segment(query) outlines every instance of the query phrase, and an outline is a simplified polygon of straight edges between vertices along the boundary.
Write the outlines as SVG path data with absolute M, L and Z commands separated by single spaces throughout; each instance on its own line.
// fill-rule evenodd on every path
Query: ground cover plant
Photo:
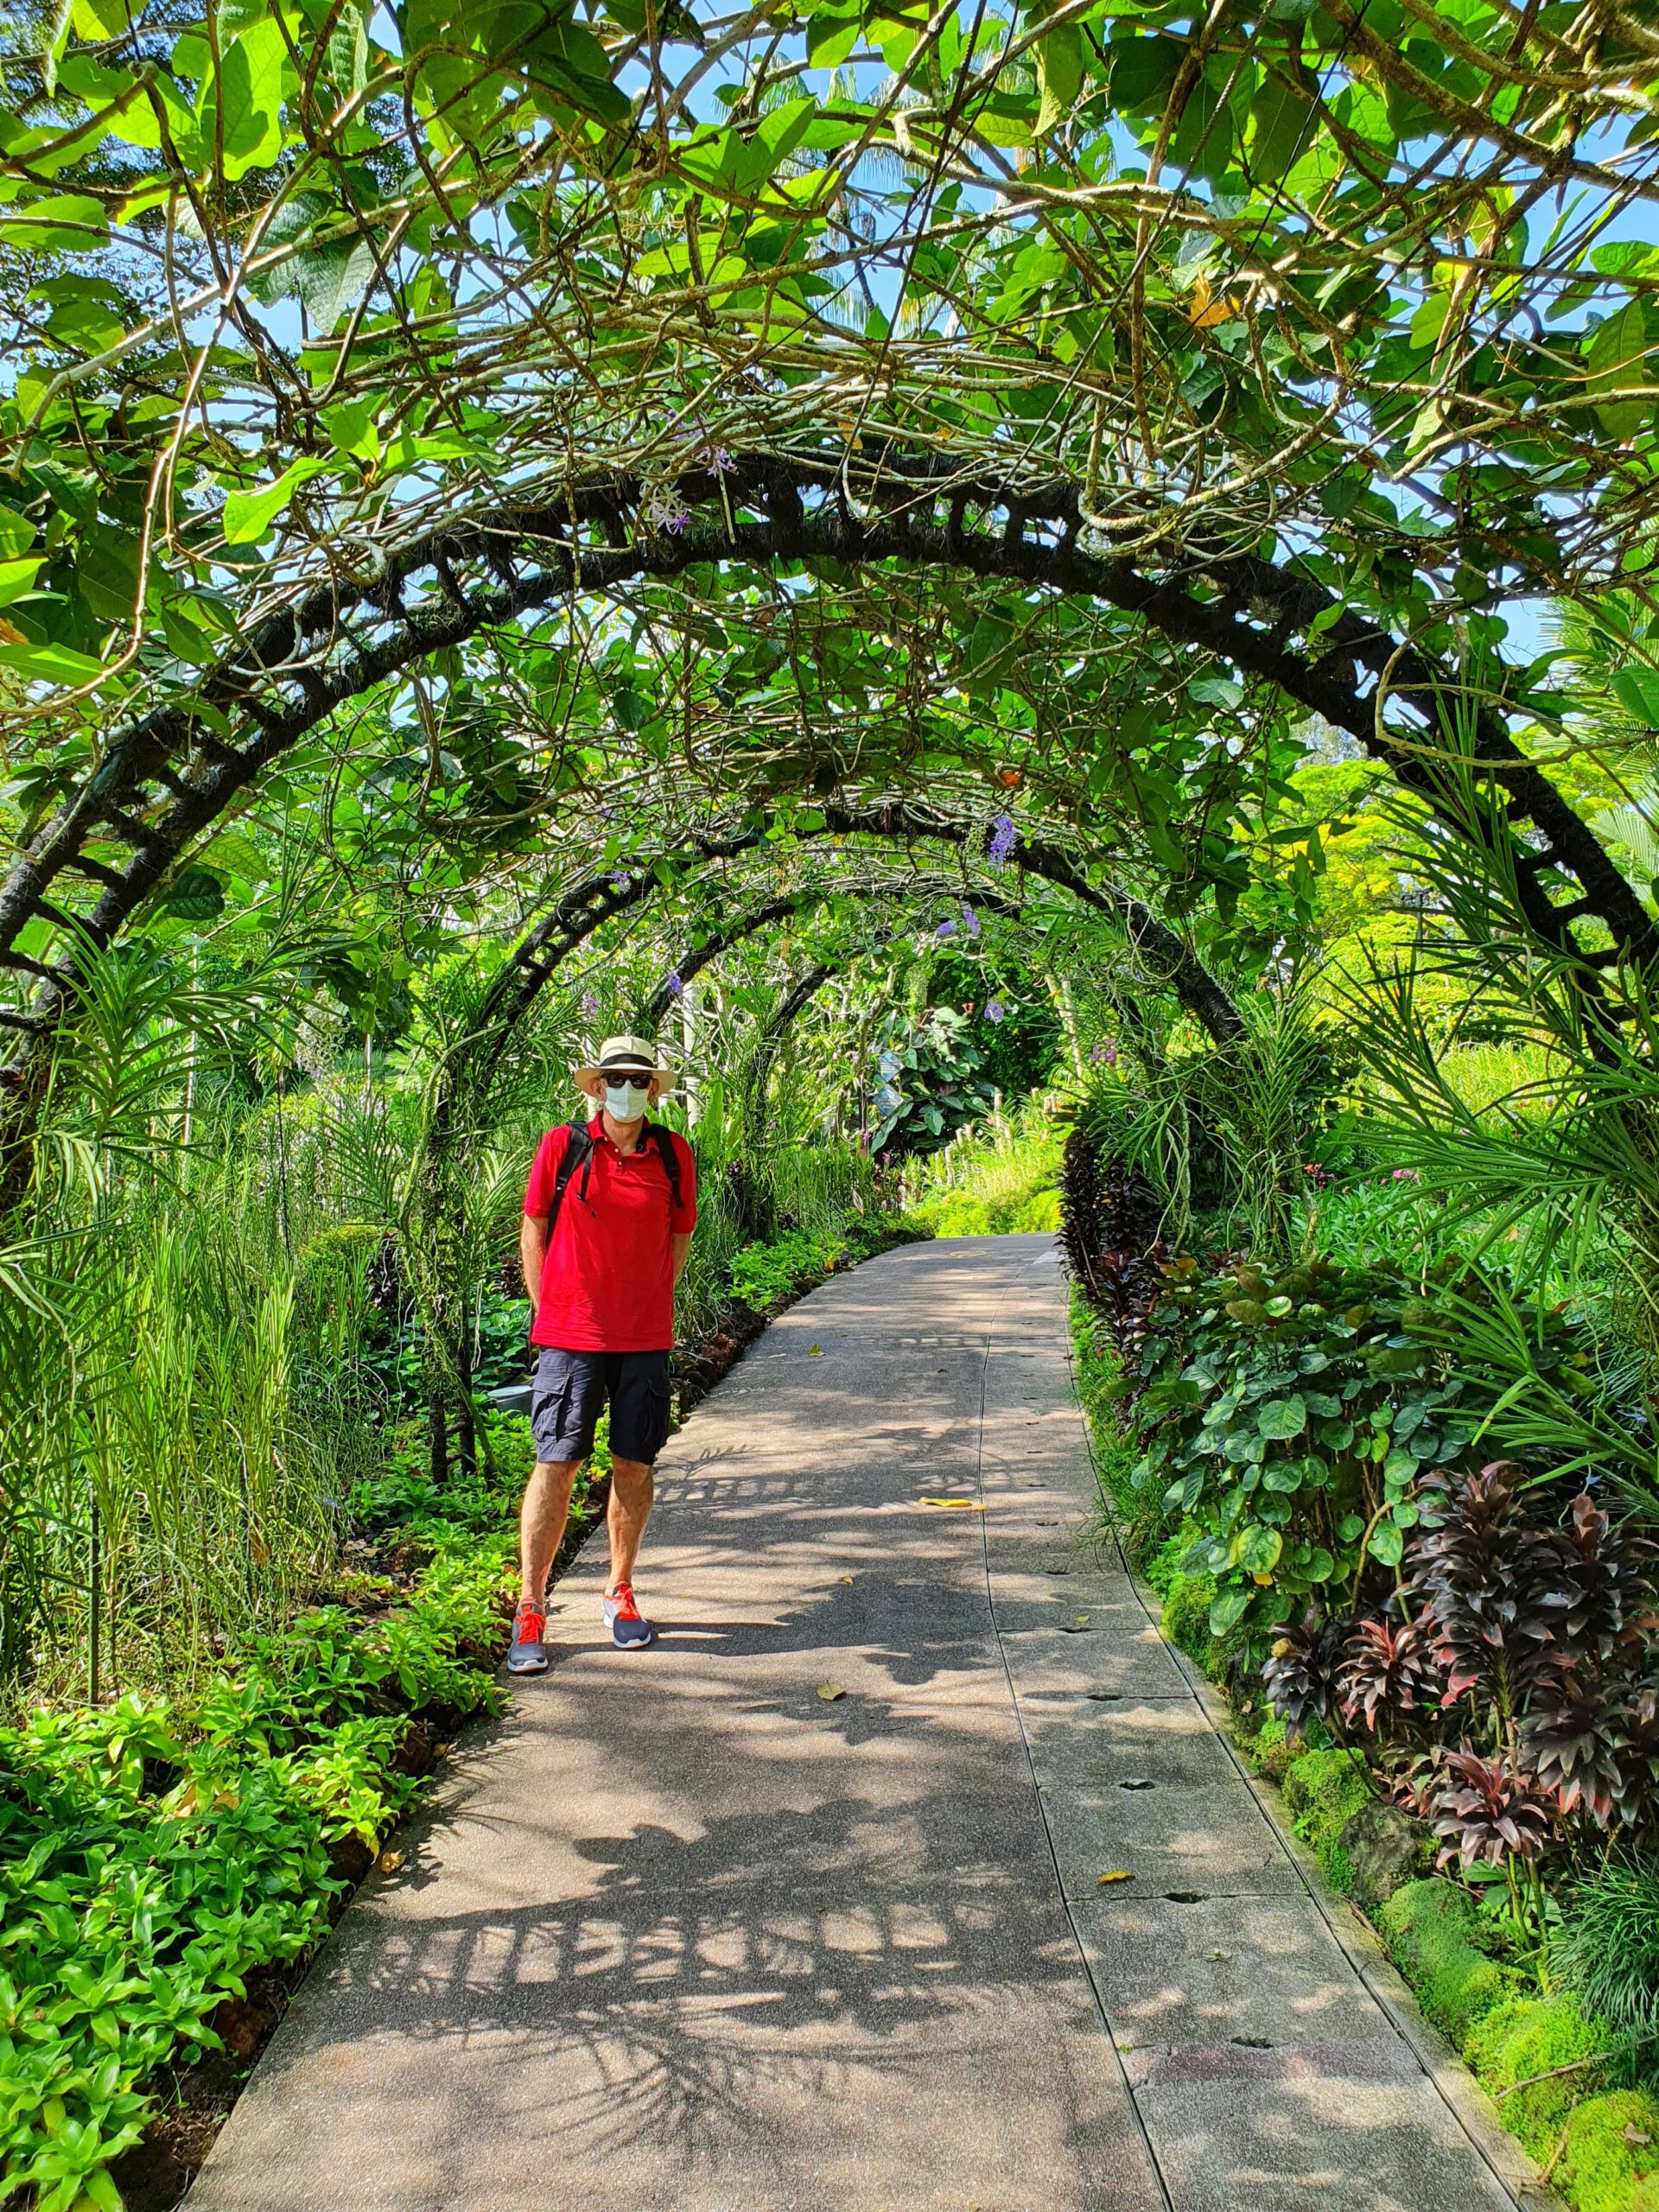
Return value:
M 246 2033 L 240 2015 L 252 1975 L 308 1956 L 461 1718 L 494 1707 L 509 1540 L 430 1521 L 416 1540 L 429 1559 L 411 1591 L 369 1574 L 358 1580 L 355 1607 L 334 1605 L 305 1613 L 278 1637 L 263 1638 L 188 1701 L 129 1694 L 99 1710 L 36 1714 L 0 1734 L 0 1894 L 3 1894 L 4 2107 L 0 2164 L 7 2188 L 46 2212 L 120 2206 L 117 2171 L 156 2113 L 156 2078 Z

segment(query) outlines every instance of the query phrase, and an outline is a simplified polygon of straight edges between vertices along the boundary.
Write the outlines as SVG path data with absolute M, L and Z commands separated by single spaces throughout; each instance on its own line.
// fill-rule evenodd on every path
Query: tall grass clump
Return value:
M 999 1108 L 982 1122 L 964 1128 L 946 1147 L 906 1166 L 904 1186 L 907 1209 L 918 1224 L 943 1237 L 1058 1230 L 1058 1174 L 1065 1134 L 1050 1116 L 1047 1101 L 1033 1096 L 1021 1103 L 1011 1116 Z
M 1549 1949 L 1552 1976 L 1577 1996 L 1586 2012 L 1603 2019 L 1621 2036 L 1649 2043 L 1645 2053 L 1647 2071 L 1659 2065 L 1659 2053 L 1650 2043 L 1659 2033 L 1659 1862 L 1625 1853 L 1611 1855 L 1577 1890 Z
M 0 1355 L 10 1382 L 0 1402 L 0 1478 L 9 1504 L 0 1531 L 8 1671 L 36 1698 L 99 1694 L 113 1681 L 176 1690 L 189 1685 L 229 1643 L 286 1619 L 332 1557 L 346 1495 L 375 1459 L 378 1398 L 354 1357 L 368 1317 L 364 1247 L 308 1265 L 286 1248 L 268 1198 L 234 1146 L 219 1165 L 199 1163 L 188 1190 L 156 1179 L 76 1230 L 65 1225 L 27 1286 L 0 1288 Z

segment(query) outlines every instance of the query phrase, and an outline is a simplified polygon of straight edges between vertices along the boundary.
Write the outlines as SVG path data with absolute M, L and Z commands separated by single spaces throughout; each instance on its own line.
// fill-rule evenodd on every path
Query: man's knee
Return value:
M 627 1500 L 650 1491 L 653 1479 L 652 1463 L 613 1456 L 611 1472 L 613 1491 Z
M 537 1460 L 533 1466 L 527 1487 L 555 1496 L 563 1494 L 567 1500 L 577 1473 L 582 1463 L 579 1460 L 544 1461 Z

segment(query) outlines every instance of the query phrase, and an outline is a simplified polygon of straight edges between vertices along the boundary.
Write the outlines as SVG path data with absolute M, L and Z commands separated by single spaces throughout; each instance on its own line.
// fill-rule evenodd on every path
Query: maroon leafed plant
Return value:
M 1395 1714 L 1414 1712 L 1440 1697 L 1440 1679 L 1421 1623 L 1409 1619 L 1396 1624 L 1385 1618 L 1364 1618 L 1355 1624 L 1346 1637 L 1337 1681 L 1344 1713 L 1351 1720 L 1362 1717 L 1366 1728 L 1374 1732 Z
M 1338 1676 L 1344 1653 L 1339 1629 L 1312 1606 L 1299 1623 L 1277 1625 L 1269 1655 L 1262 1673 L 1270 1707 L 1284 1725 L 1289 1739 L 1304 1735 L 1311 1716 L 1331 1723 L 1338 1700 Z
M 1568 1667 L 1538 1688 L 1521 1727 L 1520 1751 L 1522 1762 L 1541 1789 L 1553 1793 L 1564 1815 L 1583 1809 L 1601 1827 L 1610 1825 L 1624 1789 L 1624 1758 L 1630 1744 L 1630 1698 L 1607 1683 Z
M 1456 1859 L 1465 1869 L 1479 1863 L 1498 1866 L 1513 1859 L 1530 1859 L 1541 1852 L 1552 1829 L 1551 1808 L 1541 1792 L 1525 1777 L 1515 1772 L 1504 1759 L 1484 1760 L 1465 1744 L 1458 1751 L 1441 1751 L 1439 1757 L 1445 1780 L 1433 1799 L 1434 1831 L 1443 1840 L 1438 1863 L 1443 1868 Z
M 1436 1661 L 1446 1677 L 1442 1702 L 1449 1707 L 1471 1693 L 1488 1702 L 1505 1722 L 1520 1710 L 1532 1691 L 1554 1670 L 1555 1635 L 1572 1604 L 1562 1546 L 1552 1533 L 1527 1524 L 1512 1480 L 1521 1471 L 1513 1462 L 1497 1460 L 1459 1483 L 1436 1473 L 1421 1483 L 1434 1522 L 1414 1547 L 1409 1592 L 1422 1599 L 1422 1618 Z

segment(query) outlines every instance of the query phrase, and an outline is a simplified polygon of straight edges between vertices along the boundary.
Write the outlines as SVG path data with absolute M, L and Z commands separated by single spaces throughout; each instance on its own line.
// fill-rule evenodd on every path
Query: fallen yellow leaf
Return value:
M 809 1356 L 821 1356 L 821 1348 L 818 1344 L 815 1344 L 809 1347 Z
M 1098 1878 L 1099 1885 L 1110 1885 L 1129 1881 L 1135 1878 L 1131 1872 L 1125 1870 L 1110 1870 L 1103 1873 Z
M 855 1578 L 851 1574 L 842 1576 L 840 1580 L 842 1584 L 849 1586 L 853 1584 Z
M 918 1502 L 922 1507 L 940 1510 L 986 1510 L 982 1503 L 965 1497 L 923 1497 Z
M 390 1850 L 381 1853 L 378 1863 L 379 1870 L 385 1873 L 393 1873 L 400 1870 L 405 1863 L 406 1854 L 400 1851 Z
M 842 1687 L 832 1681 L 827 1681 L 817 1686 L 817 1694 L 819 1699 L 827 1702 L 836 1701 L 846 1694 Z

